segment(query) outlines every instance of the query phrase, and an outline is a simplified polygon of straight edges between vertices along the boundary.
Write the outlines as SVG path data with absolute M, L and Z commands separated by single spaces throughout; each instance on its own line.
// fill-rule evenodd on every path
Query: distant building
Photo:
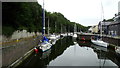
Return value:
M 119 8 L 120 4 L 120 0 L 118 3 L 118 14 L 115 14 L 115 17 L 114 17 L 112 22 L 112 18 L 111 21 L 103 21 L 99 22 L 98 27 L 98 33 L 100 33 L 101 26 L 102 28 L 102 34 L 110 35 L 115 36 L 120 36 L 120 6 Z
M 99 34 L 102 29 L 102 34 L 106 34 L 107 36 L 108 32 L 108 24 L 109 26 L 112 22 L 113 24 L 113 21 L 100 21 L 98 25 L 98 32 Z
M 96 26 L 91 26 L 88 30 L 89 33 L 93 33 L 94 34 L 98 33 L 98 25 L 94 25 Z
M 112 23 L 109 25 L 108 26 L 108 35 L 116 36 L 120 36 L 120 13 L 116 14 L 118 15 L 115 15 L 114 19 L 114 23 Z

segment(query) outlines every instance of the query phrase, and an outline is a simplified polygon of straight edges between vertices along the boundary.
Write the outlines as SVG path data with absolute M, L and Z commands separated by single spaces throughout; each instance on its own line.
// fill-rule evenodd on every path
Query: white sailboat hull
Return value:
M 76 38 L 77 38 L 77 34 L 74 34 L 73 37 Z
M 116 53 L 120 54 L 120 47 L 115 47 L 115 49 Z
M 100 40 L 91 40 L 92 43 L 96 45 L 102 46 L 103 47 L 107 47 L 108 45 L 109 44 Z
M 58 40 L 60 37 L 60 35 L 50 35 L 52 36 L 48 37 L 49 39 L 54 40 Z
M 52 40 L 56 39 L 56 37 L 48 37 Z
M 54 45 L 55 44 L 57 40 L 51 40 L 51 44 Z
M 68 35 L 66 34 L 60 34 L 64 37 Z
M 56 39 L 56 36 L 54 35 L 50 35 L 52 36 L 48 37 L 49 39 L 54 40 Z
M 60 35 L 56 35 L 56 36 L 57 41 L 60 37 Z
M 39 48 L 42 49 L 43 53 L 44 52 L 50 49 L 52 45 L 51 43 L 41 43 Z

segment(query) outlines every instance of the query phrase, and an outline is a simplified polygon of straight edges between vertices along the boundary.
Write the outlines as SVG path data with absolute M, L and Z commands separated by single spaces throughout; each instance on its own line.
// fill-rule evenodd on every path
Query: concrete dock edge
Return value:
M 21 57 L 13 63 L 6 68 L 12 68 L 10 67 L 15 68 L 17 66 L 24 60 L 32 53 L 34 49 L 31 49 L 31 50 L 24 54 L 25 55 Z

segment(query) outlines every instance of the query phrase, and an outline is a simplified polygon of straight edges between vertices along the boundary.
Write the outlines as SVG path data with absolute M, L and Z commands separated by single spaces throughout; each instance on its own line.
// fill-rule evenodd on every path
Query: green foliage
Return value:
M 5 35 L 9 35 L 10 37 L 11 32 L 12 34 L 14 29 L 14 31 L 17 30 L 21 30 L 25 29 L 29 31 L 29 32 L 36 31 L 41 31 L 42 29 L 42 9 L 40 5 L 36 2 L 6 2 L 2 3 L 3 7 L 2 5 L 3 10 L 2 8 L 3 15 L 2 13 L 3 17 L 3 28 L 4 28 L 2 33 Z M 10 29 L 13 29 L 9 31 L 9 34 L 6 30 L 5 32 L 5 29 L 9 29 L 5 26 L 13 27 Z
M 2 10 L 3 14 L 2 12 L 3 18 L 3 22 L 2 27 L 3 25 L 3 29 L 2 33 L 5 35 L 9 36 L 16 30 L 21 30 L 25 29 L 30 32 L 38 32 L 36 31 L 42 32 L 42 9 L 41 5 L 40 5 L 36 2 L 3 2 L 2 5 L 3 5 L 2 8 L 3 8 Z M 45 11 L 45 25 L 46 29 L 48 29 L 48 21 L 49 19 L 50 33 L 60 33 L 61 31 L 62 28 L 62 32 L 73 32 L 74 30 L 74 26 L 75 22 L 71 22 L 67 19 L 65 18 L 63 14 L 55 12 L 53 13 Z M 77 29 L 84 31 L 86 31 L 86 27 L 83 26 L 79 24 L 77 24 Z M 47 30 L 45 31 L 47 32 Z
M 11 34 L 12 36 L 12 34 L 15 30 L 13 27 L 9 26 L 3 26 L 2 28 L 2 32 L 5 36 L 9 37 Z

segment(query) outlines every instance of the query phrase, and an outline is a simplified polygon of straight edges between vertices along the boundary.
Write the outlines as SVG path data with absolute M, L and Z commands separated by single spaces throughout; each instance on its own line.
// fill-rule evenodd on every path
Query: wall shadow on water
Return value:
M 83 41 L 77 40 L 77 44 L 78 43 L 80 47 L 89 47 L 93 49 L 94 53 L 96 53 L 99 60 L 105 60 L 103 61 L 110 60 L 116 64 L 116 66 L 117 64 L 119 68 L 120 68 L 120 54 L 117 54 L 114 49 L 111 49 L 98 46 L 93 44 L 89 41 Z M 108 66 L 108 68 L 111 67 L 113 66 Z M 116 67 L 115 66 L 115 68 L 116 68 Z
M 96 53 L 99 60 L 104 60 L 104 62 L 103 66 L 107 60 L 110 60 L 114 63 L 120 68 L 120 54 L 117 54 L 115 51 L 115 50 L 107 48 L 97 46 L 92 44 L 91 47 L 95 53 Z M 116 68 L 118 67 L 112 66 Z M 112 67 L 111 65 L 110 67 Z M 108 66 L 108 68 L 109 68 L 109 67 Z
M 26 68 L 25 67 L 33 68 L 37 68 L 35 67 L 40 68 L 46 68 L 47 66 L 50 62 L 51 61 L 58 57 L 58 56 L 62 55 L 65 50 L 70 46 L 74 45 L 72 38 L 73 37 L 66 37 L 62 39 L 60 39 L 58 40 L 55 45 L 52 46 L 51 49 L 42 54 L 43 53 L 37 53 L 39 54 L 32 53 L 26 60 L 22 61 L 22 63 L 15 68 L 24 68 L 22 67 Z
M 37 53 L 39 54 L 32 53 L 26 60 L 22 61 L 22 63 L 18 66 L 15 68 L 45 68 L 49 67 L 49 65 L 51 61 L 56 59 L 58 57 L 62 55 L 63 55 L 63 54 L 67 48 L 71 47 L 69 46 L 73 46 L 75 45 L 74 42 L 77 42 L 79 44 L 80 48 L 89 47 L 87 48 L 93 49 L 93 52 L 96 53 L 97 58 L 95 59 L 100 60 L 110 60 L 116 64 L 120 67 L 120 58 L 116 53 L 114 50 L 107 49 L 102 47 L 99 47 L 94 45 L 89 41 L 84 41 L 76 40 L 71 37 L 66 37 L 62 39 L 60 39 L 58 40 L 55 45 L 52 46 L 51 49 L 50 49 L 47 51 L 43 53 Z

